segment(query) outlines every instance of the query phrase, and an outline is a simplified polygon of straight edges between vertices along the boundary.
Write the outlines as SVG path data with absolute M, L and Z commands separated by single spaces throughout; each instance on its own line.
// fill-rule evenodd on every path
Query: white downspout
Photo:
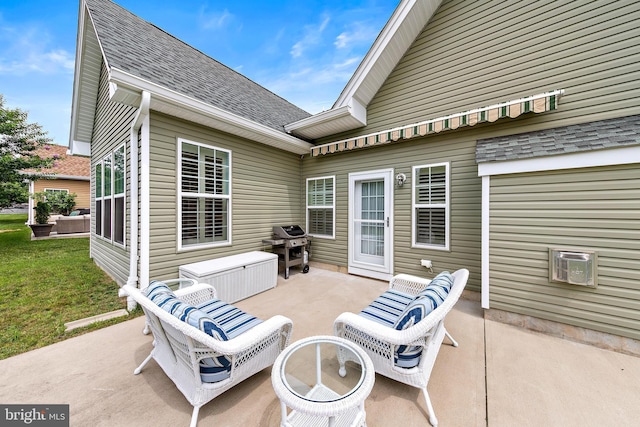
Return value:
M 33 224 L 35 223 L 34 218 L 34 207 L 35 205 L 33 197 L 31 197 L 35 192 L 35 185 L 33 180 L 29 180 L 29 192 L 30 196 L 28 202 L 28 217 L 27 224 Z
M 138 168 L 139 159 L 138 152 L 138 132 L 148 118 L 149 113 L 150 93 L 143 90 L 140 106 L 132 122 L 130 130 L 130 201 L 130 241 L 129 245 L 130 255 L 130 271 L 127 284 L 134 287 L 138 287 L 138 250 L 139 214 L 138 210 L 139 198 L 139 176 L 140 172 Z M 134 309 L 136 305 L 132 298 L 128 298 L 128 310 L 130 311 Z
M 481 221 L 482 224 L 481 229 L 481 305 L 483 309 L 490 309 L 489 294 L 489 290 L 490 264 L 489 260 L 490 250 L 489 240 L 490 234 L 489 230 L 490 224 L 490 176 L 482 176 Z

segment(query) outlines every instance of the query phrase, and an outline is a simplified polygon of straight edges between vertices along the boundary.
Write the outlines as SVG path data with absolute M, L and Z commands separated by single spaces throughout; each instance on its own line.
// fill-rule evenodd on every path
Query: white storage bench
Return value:
M 183 265 L 179 267 L 179 277 L 193 279 L 200 283 L 206 283 L 215 287 L 220 300 L 230 303 L 235 302 L 275 287 L 277 282 L 278 266 L 278 255 L 272 253 L 256 251 Z

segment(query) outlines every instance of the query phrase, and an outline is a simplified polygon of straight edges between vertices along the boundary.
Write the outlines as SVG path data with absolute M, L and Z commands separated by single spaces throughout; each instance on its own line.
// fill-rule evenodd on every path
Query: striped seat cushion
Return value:
M 442 272 L 432 280 L 428 286 L 419 294 L 415 296 L 395 290 L 388 290 L 377 298 L 367 307 L 358 314 L 362 316 L 388 327 L 400 330 L 406 329 L 416 324 L 442 303 L 448 294 L 453 281 L 452 275 L 448 272 Z M 422 347 L 403 345 L 397 347 L 393 357 L 396 365 L 403 368 L 412 368 L 419 365 Z
M 147 296 L 156 304 L 179 319 L 217 339 L 226 341 L 235 337 L 263 321 L 217 299 L 212 300 L 195 307 L 179 300 L 171 290 L 164 284 L 160 282 L 153 282 L 146 290 Z M 226 355 L 213 358 L 206 358 L 200 361 L 200 374 L 203 382 L 217 382 L 230 377 L 231 361 Z
M 213 319 L 222 330 L 228 339 L 232 339 L 238 336 L 262 322 L 263 321 L 247 313 L 232 305 L 217 299 L 214 299 L 197 306 L 198 309 L 204 312 Z

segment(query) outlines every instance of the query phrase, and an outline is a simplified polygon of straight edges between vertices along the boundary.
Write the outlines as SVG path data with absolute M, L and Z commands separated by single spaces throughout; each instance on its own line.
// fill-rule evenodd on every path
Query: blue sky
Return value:
M 330 108 L 397 5 L 399 0 L 373 0 L 277 1 L 239 0 L 226 2 L 211 0 L 115 0 L 118 4 L 311 113 Z M 68 145 L 79 0 L 24 0 L 15 2 L 3 1 L 0 5 L 0 93 L 4 95 L 6 107 L 23 109 L 29 113 L 29 121 L 41 124 L 56 144 Z

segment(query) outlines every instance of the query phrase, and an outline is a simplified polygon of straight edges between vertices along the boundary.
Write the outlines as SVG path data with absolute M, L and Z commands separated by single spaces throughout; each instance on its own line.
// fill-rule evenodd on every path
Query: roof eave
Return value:
M 366 124 L 366 108 L 407 50 L 439 7 L 441 0 L 402 0 L 386 24 L 370 49 L 339 96 L 332 109 L 319 113 L 307 119 L 292 123 L 286 126 L 288 132 L 309 138 L 318 138 L 342 132 L 353 130 Z M 352 119 L 348 119 L 340 114 L 331 115 L 333 111 L 344 111 L 346 107 L 357 105 L 361 108 L 351 108 Z
M 290 124 L 285 126 L 285 131 L 307 139 L 316 139 L 326 135 L 335 134 L 344 131 L 355 129 L 366 125 L 366 108 L 361 104 L 355 100 L 349 104 L 341 107 L 328 110 Z
M 91 152 L 90 147 L 90 131 L 93 127 L 94 116 L 97 99 L 97 89 L 99 85 L 101 63 L 95 62 L 98 58 L 105 61 L 104 54 L 97 38 L 85 1 L 79 3 L 78 26 L 76 45 L 76 54 L 70 123 L 70 131 L 68 144 L 71 154 L 75 154 L 89 156 Z M 89 32 L 93 32 L 93 40 L 89 39 Z M 92 57 L 93 61 L 86 59 L 85 55 Z
M 111 68 L 109 75 L 110 96 L 112 100 L 128 105 L 138 106 L 142 91 L 148 91 L 151 95 L 150 109 L 220 130 L 225 132 L 256 141 L 260 143 L 300 155 L 307 154 L 313 145 L 298 138 L 259 123 L 254 122 L 210 104 L 203 102 L 118 69 Z

